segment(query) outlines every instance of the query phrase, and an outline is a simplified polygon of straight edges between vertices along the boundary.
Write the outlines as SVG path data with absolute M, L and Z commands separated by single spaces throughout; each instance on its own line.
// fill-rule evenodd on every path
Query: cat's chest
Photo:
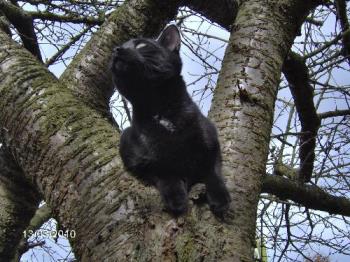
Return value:
M 168 117 L 160 114 L 156 114 L 140 124 L 139 124 L 137 129 L 139 132 L 140 137 L 143 143 L 147 144 L 148 147 L 179 147 L 180 144 L 187 145 L 188 141 L 192 140 L 196 137 L 199 130 L 197 130 L 195 122 L 189 123 L 185 117 Z
M 144 134 L 148 137 L 162 137 L 166 138 L 175 137 L 183 134 L 184 128 L 184 122 L 187 117 L 169 116 L 161 114 L 155 114 L 144 118 L 140 118 L 134 121 L 133 124 L 139 132 Z
M 197 161 L 193 159 L 201 158 L 200 157 L 206 150 L 201 127 L 196 119 L 191 119 L 184 116 L 180 118 L 172 118 L 163 116 L 159 114 L 160 115 L 155 115 L 150 119 L 137 128 L 140 142 L 145 149 L 147 149 L 147 155 L 152 157 L 155 161 L 166 161 L 170 160 L 178 162 L 191 161 Z
M 181 126 L 178 122 L 173 119 L 160 115 L 159 116 L 158 114 L 153 116 L 151 121 L 154 122 L 150 124 L 156 129 L 159 129 L 159 131 L 163 131 L 168 133 L 171 134 L 176 132 L 181 131 Z

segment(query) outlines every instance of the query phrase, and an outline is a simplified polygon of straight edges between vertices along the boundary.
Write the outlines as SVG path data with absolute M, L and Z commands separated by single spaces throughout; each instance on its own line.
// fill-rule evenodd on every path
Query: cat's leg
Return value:
M 220 156 L 217 156 L 215 163 L 213 168 L 208 169 L 211 171 L 206 174 L 205 180 L 207 200 L 211 210 L 216 216 L 222 217 L 229 207 L 231 200 L 229 193 L 224 183 L 221 173 L 221 165 Z
M 127 169 L 131 171 L 135 171 L 137 168 L 139 160 L 140 162 L 137 151 L 139 146 L 137 145 L 135 136 L 133 131 L 131 127 L 128 127 L 122 132 L 120 140 L 120 144 L 119 151 L 124 164 Z
M 122 133 L 120 140 L 120 149 L 119 147 L 121 157 L 126 168 L 129 171 L 135 176 L 143 182 L 147 184 L 154 184 L 150 171 L 151 167 L 151 160 L 149 156 L 147 147 L 143 144 L 139 137 L 131 127 L 127 127 Z
M 188 202 L 188 198 L 187 185 L 185 181 L 176 177 L 166 177 L 164 178 L 160 178 L 156 183 L 157 188 L 160 193 L 166 208 L 170 213 L 176 216 L 181 215 L 187 212 Z

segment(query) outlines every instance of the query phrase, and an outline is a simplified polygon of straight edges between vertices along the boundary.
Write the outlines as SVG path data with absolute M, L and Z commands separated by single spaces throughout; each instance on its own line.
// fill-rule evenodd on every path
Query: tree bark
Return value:
M 158 193 L 152 188 L 146 187 L 124 172 L 118 153 L 119 133 L 100 115 L 111 90 L 109 76 L 105 72 L 109 55 L 114 42 L 106 39 L 109 45 L 94 38 L 62 77 L 60 82 L 29 54 L 8 38 L 5 33 L 0 32 L 0 124 L 6 133 L 5 142 L 29 178 L 35 181 L 62 226 L 77 233 L 77 237 L 71 241 L 76 257 L 82 261 L 131 261 L 253 261 L 252 252 L 254 241 L 256 208 L 265 166 L 275 95 L 283 60 L 290 47 L 298 26 L 306 16 L 308 8 L 303 1 L 264 1 L 241 1 L 215 95 L 211 115 L 218 125 L 224 154 L 224 170 L 233 198 L 233 217 L 228 216 L 224 222 L 215 219 L 206 205 L 193 205 L 186 217 L 173 219 L 162 210 Z M 127 1 L 125 8 L 136 18 L 152 16 L 148 21 L 165 22 L 169 17 L 158 18 L 155 8 L 161 1 Z M 88 99 L 82 99 L 75 94 L 78 87 L 91 89 L 80 93 L 87 94 Z M 153 8 L 144 10 L 137 4 L 150 3 Z M 95 96 L 97 105 L 92 106 L 85 103 Z M 200 191 L 194 190 L 192 202 L 196 202 Z M 120 26 L 123 30 L 114 34 L 136 32 Z M 132 10 L 140 10 L 140 16 Z M 133 19 L 124 23 L 132 24 Z M 93 40 L 98 48 L 94 49 Z
M 299 153 L 300 163 L 300 167 L 298 177 L 300 183 L 305 183 L 310 182 L 313 172 L 315 157 L 316 137 L 320 124 L 320 120 L 317 114 L 315 106 L 313 101 L 314 95 L 313 89 L 309 82 L 310 80 L 307 66 L 306 66 L 305 62 L 301 56 L 291 51 L 285 61 L 283 67 L 283 72 L 288 82 L 301 125 L 300 145 Z
M 36 35 L 34 30 L 33 19 L 30 15 L 23 11 L 19 6 L 4 0 L 0 0 L 0 7 L 3 12 L 7 18 L 15 27 L 17 29 L 22 41 L 25 48 L 38 58 L 39 61 L 42 61 L 42 57 Z
M 37 209 L 34 215 L 31 219 L 28 226 L 25 229 L 22 235 L 22 237 L 16 249 L 16 252 L 13 261 L 20 261 L 22 255 L 30 249 L 31 249 L 33 245 L 38 245 L 42 244 L 41 242 L 37 243 L 29 243 L 28 239 L 33 231 L 34 232 L 35 232 L 41 228 L 45 222 L 52 218 L 52 214 L 51 209 L 46 205 L 48 204 L 44 204 L 44 205 L 38 208 Z
M 3 129 L 6 133 L 5 140 L 7 146 L 15 156 L 27 176 L 36 182 L 45 199 L 53 209 L 56 218 L 68 229 L 75 230 L 79 236 L 73 246 L 78 257 L 91 259 L 89 255 L 102 246 L 93 244 L 92 251 L 87 251 L 90 247 L 89 242 L 94 243 L 99 236 L 99 231 L 113 221 L 112 215 L 118 208 L 124 198 L 118 198 L 118 192 L 122 191 L 118 186 L 122 164 L 117 156 L 118 134 L 101 116 L 81 103 L 65 86 L 59 84 L 56 78 L 42 66 L 29 54 L 14 43 L 4 34 L 0 31 L 0 69 L 1 73 L 0 94 L 2 98 L 0 102 L 1 113 L 0 120 Z M 101 249 L 95 256 L 96 260 L 106 255 Z
M 347 14 L 347 5 L 345 0 L 335 0 L 335 4 L 337 13 L 337 18 L 339 19 L 341 27 L 343 32 L 346 32 L 350 28 L 348 19 Z M 348 63 L 350 66 L 350 35 L 345 33 L 342 39 L 343 45 L 343 53 L 344 57 L 347 57 Z
M 32 184 L 26 181 L 22 170 L 17 164 L 9 152 L 5 148 L 3 144 L 2 133 L 0 129 L 0 201 L 1 205 L 0 210 L 0 257 L 7 261 L 13 258 L 18 246 L 19 241 L 23 236 L 23 231 L 26 227 L 38 204 L 39 198 L 37 190 L 35 190 Z M 4 16 L 3 12 L 0 11 L 0 30 L 9 36 L 11 36 L 8 20 Z
M 221 140 L 223 156 L 223 170 L 233 197 L 234 218 L 232 222 L 232 230 L 225 237 L 234 252 L 230 254 L 233 261 L 254 261 L 251 252 L 255 238 L 256 212 L 264 174 L 266 169 L 266 164 L 273 118 L 274 107 L 281 70 L 284 60 L 293 42 L 296 32 L 310 10 L 300 1 L 267 1 L 247 0 L 239 7 L 237 16 L 232 28 L 230 40 L 224 57 L 217 85 L 214 94 L 210 116 L 216 122 Z
M 23 237 L 23 233 L 38 206 L 40 198 L 38 193 L 34 188 L 32 184 L 26 180 L 21 169 L 16 165 L 11 157 L 5 151 L 3 145 L 0 149 L 0 201 L 1 205 L 0 212 L 0 258 L 4 261 L 10 261 L 14 256 L 21 238 Z
M 231 26 L 233 23 L 238 11 L 238 6 L 245 1 L 237 0 L 218 0 L 214 1 L 208 0 L 182 0 L 182 4 L 192 9 L 197 12 L 206 17 L 211 21 L 213 21 L 217 23 L 229 31 Z
M 339 196 L 333 196 L 327 193 L 318 187 L 313 185 L 305 185 L 295 182 L 293 182 L 288 179 L 281 177 L 277 176 L 267 175 L 264 179 L 262 189 L 262 191 L 268 193 L 276 195 L 283 200 L 287 199 L 292 200 L 296 203 L 311 209 L 319 210 L 327 212 L 331 214 L 337 214 L 345 216 L 350 216 L 350 202 L 347 198 Z

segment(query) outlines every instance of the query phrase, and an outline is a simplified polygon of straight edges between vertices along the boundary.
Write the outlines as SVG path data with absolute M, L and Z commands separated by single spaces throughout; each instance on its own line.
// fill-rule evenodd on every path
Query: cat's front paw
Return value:
M 162 197 L 167 211 L 176 217 L 182 215 L 186 213 L 188 208 L 188 199 L 186 190 L 182 187 L 180 187 L 176 190 L 162 191 Z
M 174 216 L 177 217 L 182 215 L 186 213 L 188 209 L 187 200 L 188 199 L 179 199 L 179 200 L 172 201 L 174 200 L 166 201 L 165 200 L 165 204 L 166 210 Z
M 223 191 L 207 192 L 207 198 L 209 206 L 214 215 L 218 216 L 219 217 L 223 217 L 228 210 L 230 205 L 231 199 L 229 194 L 227 190 L 221 190 Z
M 169 179 L 163 179 L 158 181 L 157 186 L 158 190 L 159 190 L 167 211 L 176 217 L 182 215 L 186 213 L 188 208 L 188 194 L 186 189 L 187 187 L 184 181 L 176 178 Z

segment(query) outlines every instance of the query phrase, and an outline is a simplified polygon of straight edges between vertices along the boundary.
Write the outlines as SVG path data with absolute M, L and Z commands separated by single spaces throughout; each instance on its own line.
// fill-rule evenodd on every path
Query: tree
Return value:
M 83 261 L 117 260 L 124 261 L 252 261 L 256 235 L 265 242 L 273 260 L 294 259 L 296 254 L 309 261 L 314 242 L 331 248 L 332 252 L 349 253 L 349 241 L 346 234 L 334 221 L 339 219 L 346 226 L 350 214 L 348 164 L 348 141 L 347 135 L 349 108 L 347 101 L 349 94 L 349 84 L 334 85 L 335 68 L 348 68 L 349 52 L 349 26 L 345 1 L 254 0 L 182 1 L 168 0 L 91 1 L 0 1 L 1 12 L 0 47 L 0 73 L 1 181 L 1 205 L 0 228 L 4 233 L 0 239 L 0 254 L 8 261 L 16 254 L 23 230 L 27 227 L 40 199 L 44 199 L 62 228 L 76 231 L 76 237 L 71 242 L 76 257 Z M 175 220 L 162 210 L 156 190 L 144 186 L 124 171 L 117 148 L 123 120 L 115 121 L 111 115 L 108 104 L 113 91 L 108 65 L 113 47 L 137 35 L 155 37 L 166 23 L 174 19 L 186 32 L 195 34 L 200 44 L 214 36 L 186 27 L 186 19 L 194 15 L 219 25 L 230 33 L 208 116 L 215 122 L 218 129 L 223 155 L 223 172 L 233 201 L 229 212 L 223 221 L 213 217 L 207 206 L 198 203 L 203 190 L 199 187 L 191 192 L 192 204 L 188 215 Z M 216 74 L 218 70 L 206 61 L 210 58 L 201 56 L 201 51 L 187 39 L 188 50 L 194 51 L 207 71 L 197 80 Z M 322 35 L 321 25 L 333 13 L 340 22 L 336 34 Z M 59 78 L 48 71 L 47 67 L 72 55 L 72 60 Z M 57 47 L 57 53 L 45 61 L 39 44 L 48 42 Z M 330 97 L 335 101 L 331 111 L 319 111 L 320 107 Z M 330 241 L 322 235 L 326 228 L 331 228 L 333 237 Z M 125 101 L 120 99 L 126 116 L 131 116 Z M 302 29 L 303 37 L 300 43 L 295 39 Z M 287 86 L 292 94 L 284 98 Z M 335 214 L 325 217 L 319 211 Z M 89 40 L 83 38 L 94 32 Z

